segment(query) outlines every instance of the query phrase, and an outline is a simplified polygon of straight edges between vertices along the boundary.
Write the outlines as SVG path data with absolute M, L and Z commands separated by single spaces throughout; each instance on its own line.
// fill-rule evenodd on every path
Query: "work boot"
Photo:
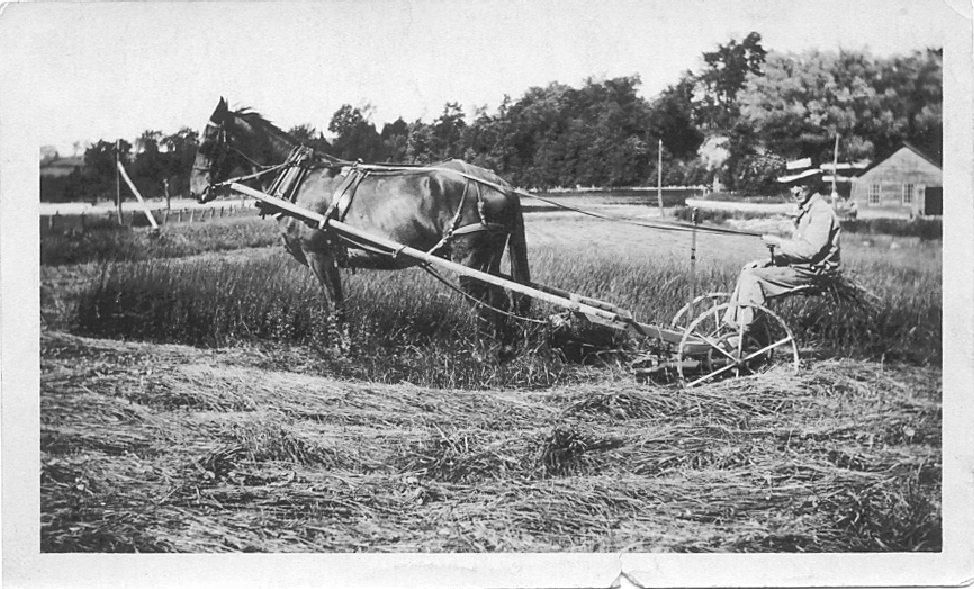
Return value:
M 744 336 L 745 345 L 754 350 L 762 348 L 770 344 L 770 334 L 766 320 L 762 319 L 758 319 L 749 325 L 745 331 Z

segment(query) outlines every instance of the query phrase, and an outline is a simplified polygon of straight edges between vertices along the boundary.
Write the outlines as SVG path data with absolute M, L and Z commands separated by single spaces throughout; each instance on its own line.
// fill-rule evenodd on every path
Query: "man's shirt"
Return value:
M 817 271 L 838 269 L 840 262 L 839 238 L 840 227 L 831 205 L 818 193 L 811 196 L 808 201 L 799 207 L 799 216 L 796 222 L 797 229 L 794 238 L 781 243 L 780 250 L 779 264 L 805 266 Z

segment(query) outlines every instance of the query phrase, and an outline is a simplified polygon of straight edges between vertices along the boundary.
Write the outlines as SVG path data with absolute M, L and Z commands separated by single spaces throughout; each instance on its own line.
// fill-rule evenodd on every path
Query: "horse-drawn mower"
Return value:
M 418 265 L 432 272 L 435 267 L 457 272 L 464 293 L 495 315 L 495 333 L 503 312 L 491 303 L 511 291 L 521 303 L 515 311 L 527 316 L 531 299 L 560 307 L 564 313 L 554 315 L 594 333 L 602 330 L 633 336 L 641 345 L 633 366 L 638 375 L 680 382 L 690 386 L 724 376 L 745 374 L 779 360 L 799 368 L 798 350 L 792 333 L 778 315 L 763 307 L 753 306 L 758 331 L 748 329 L 749 337 L 727 330 L 722 319 L 730 304 L 726 295 L 709 294 L 694 298 L 667 326 L 640 322 L 631 313 L 609 303 L 530 281 L 520 197 L 530 198 L 586 215 L 606 217 L 516 190 L 490 170 L 453 160 L 434 166 L 369 165 L 339 160 L 312 150 L 247 108 L 232 112 L 222 97 L 203 133 L 191 177 L 191 190 L 205 203 L 225 188 L 255 198 L 262 211 L 280 215 L 286 247 L 298 260 L 312 267 L 331 301 L 340 306 L 344 294 L 337 266 L 395 269 Z M 658 229 L 693 231 L 692 275 L 694 266 L 697 224 L 649 222 L 610 218 L 617 221 Z M 500 260 L 506 250 L 511 260 L 511 276 L 500 274 Z M 751 232 L 707 227 L 706 231 L 761 237 Z M 259 191 L 243 183 L 261 186 Z M 247 169 L 250 174 L 233 175 Z
M 393 258 L 406 257 L 424 265 L 437 267 L 562 308 L 577 320 L 640 338 L 648 344 L 631 365 L 638 376 L 693 386 L 720 377 L 748 374 L 759 368 L 779 363 L 788 363 L 797 373 L 800 363 L 797 346 L 792 332 L 779 316 L 765 307 L 754 306 L 756 324 L 761 326 L 756 335 L 746 337 L 723 326 L 721 319 L 730 304 L 725 293 L 711 293 L 697 297 L 680 310 L 668 326 L 639 322 L 630 313 L 610 303 L 538 283 L 522 284 L 504 277 L 482 272 L 415 248 L 362 231 L 345 223 L 308 210 L 291 202 L 235 182 L 229 182 L 226 187 L 257 200 L 263 207 L 297 219 L 314 229 L 326 230 L 357 246 L 366 245 Z

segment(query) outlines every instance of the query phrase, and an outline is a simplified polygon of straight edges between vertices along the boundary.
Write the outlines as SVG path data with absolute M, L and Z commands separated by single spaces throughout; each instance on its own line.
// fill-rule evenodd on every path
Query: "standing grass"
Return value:
M 52 235 L 41 238 L 41 265 L 54 266 L 114 261 L 132 261 L 191 256 L 213 251 L 220 251 L 253 247 L 264 247 L 280 243 L 276 223 L 253 216 L 244 216 L 208 221 L 204 223 L 190 223 L 166 225 L 163 231 L 155 237 L 144 229 L 112 226 L 92 229 L 84 232 Z
M 247 344 L 279 344 L 308 347 L 318 356 L 319 370 L 380 382 L 404 381 L 431 386 L 475 388 L 501 385 L 546 386 L 573 371 L 550 346 L 544 328 L 527 329 L 520 358 L 507 365 L 495 361 L 490 336 L 478 332 L 474 308 L 459 295 L 447 290 L 419 269 L 395 272 L 369 271 L 345 274 L 348 296 L 346 314 L 352 340 L 351 352 L 335 353 L 336 335 L 322 304 L 321 290 L 308 271 L 276 249 L 252 257 L 109 263 L 101 279 L 82 295 L 74 322 L 81 334 L 213 347 Z M 930 264 L 920 258 L 895 262 L 865 250 L 847 263 L 848 272 L 879 297 L 879 304 L 869 309 L 820 297 L 796 297 L 773 303 L 803 345 L 837 355 L 925 364 L 940 362 L 941 313 L 939 264 Z M 642 321 L 665 324 L 691 296 L 691 284 L 681 261 L 606 258 L 594 252 L 567 257 L 556 247 L 539 247 L 531 253 L 536 282 L 553 284 L 628 308 Z M 737 276 L 738 266 L 719 262 L 698 268 L 694 292 L 731 291 Z M 537 319 L 561 310 L 536 304 Z M 618 343 L 630 350 L 647 342 Z
M 504 384 L 549 385 L 560 377 L 566 368 L 533 335 L 528 341 L 531 347 L 523 357 L 509 364 L 498 364 L 492 338 L 479 332 L 472 307 L 457 294 L 446 291 L 420 268 L 398 272 L 357 273 L 346 276 L 346 322 L 350 329 L 351 350 L 337 351 L 338 337 L 322 299 L 320 288 L 307 270 L 276 249 L 245 260 L 193 259 L 111 264 L 106 267 L 101 279 L 79 298 L 75 323 L 77 332 L 93 336 L 125 338 L 208 347 L 255 345 L 267 347 L 277 362 L 283 356 L 293 356 L 291 347 L 310 348 L 316 360 L 308 360 L 302 351 L 285 363 L 314 363 L 310 370 L 381 382 L 411 382 L 443 387 L 480 388 Z

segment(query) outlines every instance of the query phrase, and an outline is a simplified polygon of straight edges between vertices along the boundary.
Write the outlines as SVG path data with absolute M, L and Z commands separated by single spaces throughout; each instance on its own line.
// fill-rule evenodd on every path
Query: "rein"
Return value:
M 703 227 L 695 224 L 675 223 L 652 223 L 606 215 L 582 209 L 540 197 L 514 188 L 512 192 L 522 197 L 531 198 L 562 209 L 606 220 L 634 225 L 652 229 L 689 232 L 700 231 L 718 234 L 723 234 L 753 237 L 761 237 L 763 234 L 739 230 L 711 227 Z M 408 171 L 418 172 L 423 171 L 447 171 L 502 192 L 507 192 L 505 188 L 497 184 L 453 169 L 436 166 L 425 167 L 369 165 L 359 164 L 362 168 L 371 170 Z

